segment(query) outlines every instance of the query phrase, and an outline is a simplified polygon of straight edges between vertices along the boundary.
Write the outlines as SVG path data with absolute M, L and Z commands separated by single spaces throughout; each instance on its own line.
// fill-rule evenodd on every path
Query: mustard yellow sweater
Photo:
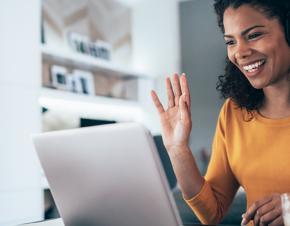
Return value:
M 254 111 L 252 119 L 246 111 L 237 108 L 233 101 L 228 99 L 223 106 L 220 113 L 212 146 L 212 153 L 211 158 L 205 178 L 205 182 L 200 192 L 194 197 L 186 201 L 203 224 L 216 224 L 220 222 L 228 209 L 239 186 L 243 187 L 247 196 L 247 204 L 248 208 L 253 202 L 273 193 L 279 193 L 290 192 L 290 117 L 282 119 L 270 119 L 263 117 Z

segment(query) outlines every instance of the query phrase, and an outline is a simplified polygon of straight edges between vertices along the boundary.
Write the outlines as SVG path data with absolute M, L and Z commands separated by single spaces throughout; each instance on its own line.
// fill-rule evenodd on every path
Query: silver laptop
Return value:
M 120 123 L 116 124 L 45 133 L 33 136 L 34 144 L 51 189 L 52 193 L 61 216 L 66 226 L 166 226 L 177 226 L 182 224 L 155 146 L 151 135 L 142 125 L 135 123 Z

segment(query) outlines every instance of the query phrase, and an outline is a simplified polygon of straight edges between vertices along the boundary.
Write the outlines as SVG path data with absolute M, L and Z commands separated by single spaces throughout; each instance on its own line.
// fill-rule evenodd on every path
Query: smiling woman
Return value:
M 272 83 L 282 79 L 279 75 L 287 75 L 287 70 L 289 70 L 289 47 L 286 41 L 286 32 L 287 12 L 289 8 L 287 0 L 281 1 L 246 1 L 249 4 L 244 4 L 245 1 L 226 1 L 216 5 L 216 11 L 218 15 L 218 24 L 224 34 L 226 44 L 228 47 L 228 57 L 225 75 L 219 77 L 218 89 L 219 89 L 224 98 L 231 97 L 235 100 L 239 107 L 244 107 L 248 110 L 257 110 L 262 106 L 264 99 L 263 87 L 268 83 Z M 255 76 L 261 72 L 265 68 L 269 76 Z M 231 4 L 231 7 L 227 11 L 223 4 Z M 273 78 L 270 74 L 274 75 L 279 77 Z
M 243 187 L 247 197 L 247 211 L 242 217 L 242 224 L 267 225 L 283 225 L 281 202 L 281 194 L 290 193 L 290 154 L 289 150 L 290 142 L 289 138 L 290 130 L 290 43 L 287 35 L 288 31 L 290 4 L 289 0 L 216 0 L 214 5 L 218 18 L 218 23 L 223 33 L 227 49 L 227 57 L 224 75 L 219 76 L 219 81 L 217 87 L 223 97 L 227 99 L 220 113 L 213 142 L 211 159 L 206 174 L 203 178 L 198 170 L 193 156 L 189 147 L 189 139 L 192 126 L 190 103 L 190 94 L 186 76 L 175 74 L 172 82 L 168 77 L 166 81 L 168 100 L 168 108 L 164 109 L 156 93 L 152 90 L 152 98 L 159 113 L 162 129 L 163 140 L 168 153 L 185 200 L 203 224 L 217 224 L 222 220 L 230 205 L 239 187 Z

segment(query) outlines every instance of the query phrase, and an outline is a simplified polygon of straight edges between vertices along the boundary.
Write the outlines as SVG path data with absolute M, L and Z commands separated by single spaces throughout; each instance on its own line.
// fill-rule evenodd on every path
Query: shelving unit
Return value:
M 151 118 L 148 113 L 148 106 L 150 101 L 150 90 L 154 88 L 154 78 L 148 75 L 130 68 L 133 49 L 132 51 L 133 43 L 131 17 L 131 8 L 126 5 L 106 0 L 104 1 L 97 1 L 95 4 L 78 2 L 72 3 L 65 2 L 61 4 L 42 1 L 42 30 L 41 37 L 42 43 L 40 48 L 42 59 L 42 73 L 43 78 L 39 101 L 42 106 L 48 109 L 56 109 L 73 113 L 80 117 L 95 119 L 119 121 L 136 121 L 146 124 L 153 124 Z M 103 43 L 103 48 L 108 49 L 108 61 L 94 56 L 102 57 L 102 54 L 92 54 L 96 51 L 91 51 L 94 46 L 94 44 Z M 94 84 L 95 90 L 93 91 L 91 79 L 85 81 L 78 78 L 78 75 L 87 72 L 88 77 L 94 77 Z M 57 80 L 61 75 L 64 80 L 68 79 L 71 82 L 63 83 L 69 85 L 58 86 Z M 91 89 L 85 89 L 89 83 Z M 63 11 L 69 7 L 68 13 Z M 81 92 L 90 94 L 91 95 L 80 94 Z M 84 12 L 83 8 L 90 9 Z M 108 15 L 105 19 L 102 15 Z M 67 74 L 68 76 L 62 76 L 62 74 Z M 61 92 L 60 88 L 66 90 Z M 103 7 L 108 5 L 109 3 L 110 7 Z M 59 69 L 63 73 L 59 73 Z M 82 83 L 79 85 L 80 79 Z
M 71 4 L 67 1 L 62 4 L 51 4 L 47 1 L 42 1 L 42 42 L 47 44 L 40 45 L 40 49 L 42 60 L 42 87 L 39 93 L 39 105 L 49 110 L 42 115 L 43 125 L 50 125 L 43 128 L 43 131 L 48 131 L 73 127 L 77 127 L 79 118 L 114 121 L 121 122 L 133 121 L 143 123 L 153 134 L 160 133 L 159 129 L 151 110 L 151 104 L 150 90 L 154 88 L 154 80 L 151 76 L 135 70 L 127 66 L 130 62 L 132 50 L 131 35 L 131 27 L 128 23 L 128 11 L 119 6 L 110 3 L 112 7 L 102 7 L 104 3 L 106 6 L 109 2 L 105 0 L 89 6 L 88 15 L 83 14 L 83 2 L 73 2 L 74 6 L 69 5 L 72 13 L 74 12 L 71 17 L 67 12 L 65 4 Z M 70 32 L 75 32 L 85 36 L 92 41 L 102 40 L 112 45 L 111 61 L 104 60 L 80 53 L 70 48 L 68 36 Z M 58 86 L 55 82 L 58 78 L 57 73 L 51 73 L 53 64 L 55 69 L 63 67 L 63 74 L 67 74 L 71 82 L 74 79 L 77 71 L 86 71 L 94 76 L 95 85 L 95 92 L 88 92 L 90 95 L 83 94 L 85 85 L 83 85 L 83 92 L 79 89 L 71 89 L 66 86 L 62 87 Z M 49 192 L 49 185 L 43 172 L 42 171 L 41 185 L 44 192 Z M 104 13 L 107 19 L 100 21 L 98 16 L 99 8 L 106 11 Z M 106 26 L 113 23 L 115 26 Z M 67 91 L 72 90 L 75 92 Z
M 59 111 L 69 112 L 83 118 L 89 118 L 105 120 L 115 120 L 120 122 L 133 121 L 144 123 L 145 116 L 144 107 L 147 104 L 144 103 L 144 92 L 149 94 L 150 89 L 152 88 L 153 80 L 140 73 L 113 64 L 104 60 L 97 59 L 77 53 L 71 52 L 60 52 L 47 47 L 48 46 L 41 46 L 42 62 L 49 62 L 53 64 L 58 64 L 76 68 L 80 68 L 84 70 L 102 72 L 111 76 L 127 79 L 128 77 L 138 79 L 138 90 L 137 94 L 138 96 L 136 100 L 127 100 L 110 97 L 80 94 L 44 87 L 41 88 L 39 99 L 40 105 L 48 109 L 56 109 Z M 50 189 L 45 176 L 43 173 L 41 181 L 41 185 L 43 189 Z
M 153 87 L 153 79 L 143 74 L 101 59 L 97 59 L 91 56 L 87 56 L 80 53 L 73 52 L 73 50 L 61 51 L 42 45 L 41 47 L 42 59 L 42 63 L 46 63 L 65 66 L 93 72 L 100 72 L 110 77 L 114 77 L 120 79 L 136 79 L 137 90 L 136 92 L 136 100 L 123 99 L 111 97 L 86 95 L 44 87 L 42 87 L 39 100 L 40 105 L 48 109 L 56 109 L 60 111 L 68 111 L 80 117 L 106 120 L 127 121 L 132 121 L 143 122 L 145 118 L 143 109 L 146 104 L 144 100 L 144 93 L 148 94 Z
M 80 67 L 87 70 L 94 71 L 99 71 L 111 74 L 112 76 L 125 77 L 132 77 L 147 78 L 148 76 L 138 72 L 113 63 L 112 62 L 96 58 L 79 53 L 72 51 L 74 50 L 68 51 L 70 50 L 64 51 L 59 51 L 45 45 L 41 46 L 42 59 L 52 62 L 59 62 L 60 64 L 64 64 L 69 66 Z

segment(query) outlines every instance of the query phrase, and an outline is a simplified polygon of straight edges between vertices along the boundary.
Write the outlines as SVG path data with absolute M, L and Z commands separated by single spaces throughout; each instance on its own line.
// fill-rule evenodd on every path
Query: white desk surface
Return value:
M 29 224 L 19 225 L 20 226 L 64 226 L 64 224 L 61 218 L 59 218 L 57 219 L 44 221 L 42 222 L 33 223 Z

